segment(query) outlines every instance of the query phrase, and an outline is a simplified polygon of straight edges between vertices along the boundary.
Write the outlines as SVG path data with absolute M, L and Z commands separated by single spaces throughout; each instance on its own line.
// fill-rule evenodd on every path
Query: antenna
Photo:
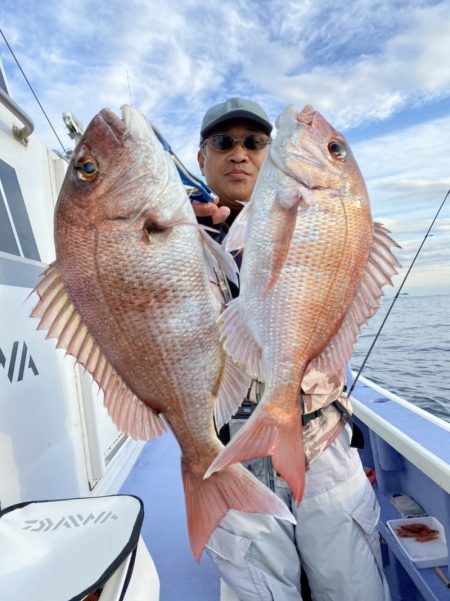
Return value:
M 131 91 L 131 87 L 130 83 L 129 74 L 128 70 L 126 71 L 128 87 L 129 92 L 130 106 L 133 106 Z

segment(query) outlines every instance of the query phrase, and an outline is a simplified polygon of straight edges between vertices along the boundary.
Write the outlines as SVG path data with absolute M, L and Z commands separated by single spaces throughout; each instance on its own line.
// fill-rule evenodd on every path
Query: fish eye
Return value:
M 91 181 L 97 177 L 98 171 L 97 164 L 92 158 L 88 157 L 84 157 L 77 161 L 74 167 L 77 172 L 78 177 L 83 180 L 87 181 Z
M 328 145 L 328 149 L 331 155 L 335 158 L 343 161 L 346 159 L 347 155 L 347 150 L 345 146 L 339 142 L 335 140 L 332 140 Z

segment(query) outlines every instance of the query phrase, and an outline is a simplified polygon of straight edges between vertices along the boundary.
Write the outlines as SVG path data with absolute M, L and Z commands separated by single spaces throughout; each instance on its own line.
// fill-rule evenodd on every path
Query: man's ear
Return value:
M 197 156 L 198 163 L 201 171 L 201 174 L 204 175 L 204 164 L 205 158 L 202 149 L 199 149 Z

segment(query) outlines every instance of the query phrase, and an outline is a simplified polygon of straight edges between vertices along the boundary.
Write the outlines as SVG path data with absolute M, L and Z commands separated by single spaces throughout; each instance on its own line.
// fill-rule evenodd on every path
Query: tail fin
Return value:
M 282 500 L 261 483 L 241 465 L 234 465 L 214 474 L 206 480 L 191 471 L 182 462 L 182 472 L 185 494 L 188 529 L 192 552 L 198 562 L 203 550 L 213 531 L 223 519 L 229 509 L 235 509 L 246 512 L 266 514 L 295 523 L 293 516 Z
M 271 456 L 274 467 L 279 474 L 287 481 L 297 502 L 301 501 L 304 492 L 305 476 L 305 463 L 300 410 L 297 402 L 294 407 L 292 414 L 287 418 L 282 420 L 268 412 L 262 401 L 247 423 L 242 427 L 228 445 L 223 449 L 212 463 L 205 474 L 206 479 L 216 472 L 234 463 L 264 456 Z

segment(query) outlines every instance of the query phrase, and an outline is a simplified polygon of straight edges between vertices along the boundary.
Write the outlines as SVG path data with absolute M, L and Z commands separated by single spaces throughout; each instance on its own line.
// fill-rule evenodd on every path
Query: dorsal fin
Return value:
M 351 358 L 353 347 L 361 328 L 378 309 L 383 295 L 382 287 L 387 284 L 392 285 L 392 276 L 397 273 L 397 269 L 400 265 L 391 250 L 392 245 L 400 249 L 398 244 L 390 237 L 387 229 L 381 224 L 375 222 L 373 234 L 372 244 L 364 273 L 352 304 L 349 308 L 340 328 L 325 348 L 308 366 L 308 370 L 315 369 L 324 373 L 333 373 L 343 368 Z
M 73 355 L 78 363 L 84 366 L 104 393 L 104 403 L 113 421 L 122 432 L 137 440 L 145 440 L 157 438 L 166 428 L 161 416 L 136 396 L 127 386 L 110 363 L 96 342 L 71 301 L 63 283 L 61 275 L 55 262 L 46 269 L 34 291 L 40 297 L 30 316 L 40 318 L 38 330 L 48 329 L 47 338 L 57 338 L 57 348 L 65 348 L 68 354 Z

